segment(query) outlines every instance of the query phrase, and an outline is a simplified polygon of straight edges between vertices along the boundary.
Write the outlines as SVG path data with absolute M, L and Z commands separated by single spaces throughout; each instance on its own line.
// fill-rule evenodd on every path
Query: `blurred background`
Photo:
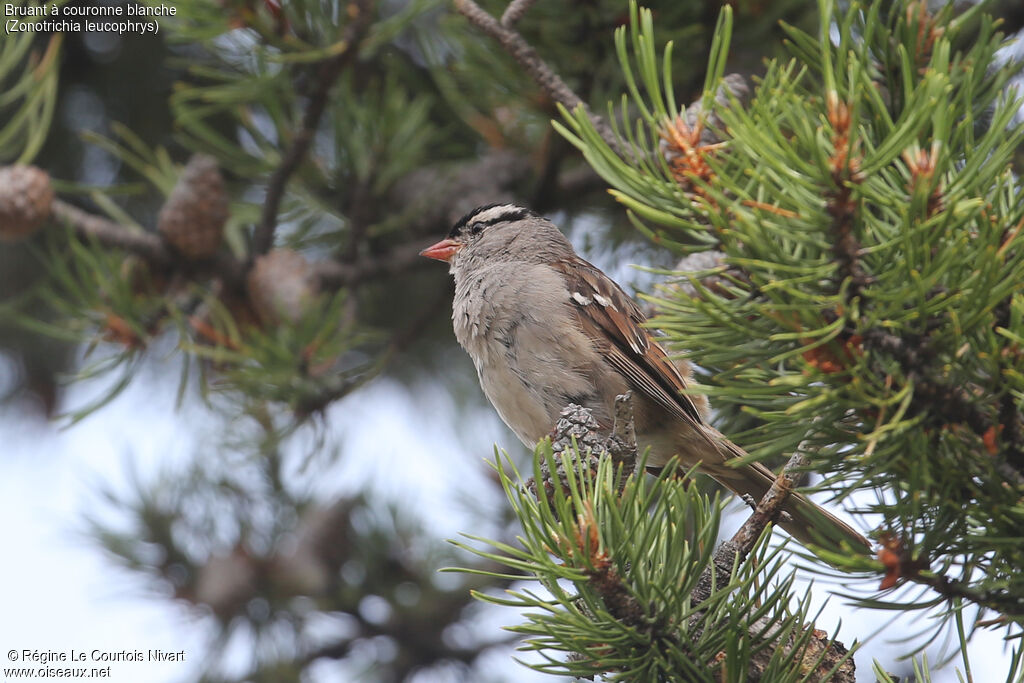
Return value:
M 311 372 L 296 404 L 288 348 L 311 348 L 262 328 L 254 345 L 267 350 L 258 366 L 235 367 L 227 354 L 188 355 L 211 340 L 172 324 L 155 325 L 129 341 L 115 334 L 125 311 L 90 307 L 83 282 L 51 268 L 56 254 L 71 253 L 67 242 L 45 233 L 0 249 L 0 425 L 1 605 L 0 644 L 6 649 L 185 651 L 185 662 L 113 664 L 114 681 L 520 681 L 541 679 L 512 658 L 537 659 L 500 628 L 521 615 L 474 603 L 468 590 L 501 591 L 505 586 L 471 575 L 437 572 L 443 566 L 482 566 L 445 542 L 461 533 L 510 540 L 516 531 L 491 467 L 495 443 L 524 465 L 528 455 L 484 401 L 471 364 L 450 332 L 450 281 L 443 265 L 407 255 L 441 238 L 459 215 L 479 204 L 514 199 L 555 219 L 582 253 L 632 292 L 649 290 L 660 276 L 634 267 L 670 268 L 676 257 L 639 236 L 580 157 L 549 125 L 556 108 L 497 46 L 439 0 L 379 0 L 358 56 L 331 91 L 321 129 L 281 208 L 275 244 L 342 267 L 341 285 L 325 310 L 345 322 L 346 336 L 329 359 L 330 373 L 351 380 L 339 388 Z M 275 54 L 312 54 L 351 4 L 221 0 L 173 3 L 181 13 L 153 34 L 68 33 L 62 37 L 57 101 L 45 143 L 33 162 L 51 175 L 60 197 L 84 210 L 112 217 L 111 204 L 143 226 L 154 226 L 170 186 L 163 158 L 181 164 L 196 150 L 217 156 L 233 203 L 225 241 L 235 254 L 246 248 L 245 226 L 256 222 L 270 176 L 318 83 L 312 60 L 272 60 Z M 621 0 L 537 2 L 518 29 L 581 97 L 599 111 L 624 90 L 611 33 L 629 19 Z M 660 36 L 675 41 L 674 89 L 687 103 L 699 95 L 719 2 L 651 2 Z M 816 20 L 813 2 L 738 2 L 730 71 L 752 76 L 781 51 L 780 19 L 810 29 Z M 868 682 L 871 656 L 897 675 L 911 670 L 898 639 L 913 634 L 916 625 L 899 621 L 868 642 L 857 663 Z M 848 643 L 866 639 L 882 625 L 878 613 L 852 612 L 833 599 L 816 625 Z M 983 634 L 973 644 L 976 681 L 992 680 L 1006 668 L 1004 644 Z M 194 315 L 217 307 L 192 285 L 149 293 Z M 1024 26 L 1024 8 L 1010 0 L 992 5 L 1010 35 Z M 72 312 L 80 317 L 60 334 L 42 328 Z M 54 38 L 40 30 L 31 45 L 40 54 Z M 932 664 L 946 656 L 939 641 L 927 649 Z M 948 668 L 932 680 L 957 680 Z M 812 586 L 824 603 L 827 585 Z M 504 4 L 484 3 L 497 16 Z

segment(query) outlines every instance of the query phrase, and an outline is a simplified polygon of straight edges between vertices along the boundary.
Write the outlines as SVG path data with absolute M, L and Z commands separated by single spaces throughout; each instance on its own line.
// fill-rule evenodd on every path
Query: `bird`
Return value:
M 474 363 L 484 394 L 513 433 L 530 449 L 552 431 L 561 411 L 572 402 L 589 409 L 602 428 L 612 427 L 615 397 L 632 391 L 638 448 L 649 448 L 647 468 L 661 468 L 675 456 L 686 469 L 699 464 L 699 469 L 738 495 L 760 501 L 777 477 L 758 461 L 732 466 L 729 462 L 748 454 L 711 425 L 707 398 L 690 390 L 694 382 L 688 361 L 672 358 L 648 328 L 643 311 L 609 276 L 576 254 L 572 244 L 552 222 L 529 209 L 512 204 L 490 204 L 473 209 L 456 222 L 447 237 L 419 252 L 422 256 L 448 263 L 454 282 L 452 318 L 455 337 Z M 800 493 L 792 492 L 783 503 L 779 523 L 796 540 L 837 551 L 871 547 L 858 531 Z

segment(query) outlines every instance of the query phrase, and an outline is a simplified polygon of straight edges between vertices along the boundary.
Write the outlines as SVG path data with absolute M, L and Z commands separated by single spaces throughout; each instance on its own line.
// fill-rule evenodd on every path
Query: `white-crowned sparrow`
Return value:
M 673 362 L 644 326 L 644 314 L 622 289 L 600 270 L 577 255 L 568 239 L 549 221 L 525 208 L 503 204 L 476 208 L 455 224 L 448 237 L 420 252 L 427 257 L 448 262 L 455 282 L 453 321 L 457 339 L 473 360 L 484 392 L 506 424 L 530 448 L 551 431 L 561 410 L 571 402 L 589 408 L 598 422 L 610 428 L 615 396 L 633 390 L 635 425 L 640 448 L 652 447 L 647 466 L 659 466 L 677 455 L 685 468 L 700 463 L 700 469 L 734 492 L 760 500 L 776 477 L 759 462 L 732 468 L 726 461 L 747 454 L 707 423 L 708 405 L 704 396 L 685 392 L 692 374 L 686 361 Z M 858 532 L 802 495 L 792 493 L 782 508 L 790 518 L 781 525 L 798 540 L 837 547 L 842 540 L 859 549 L 869 544 Z

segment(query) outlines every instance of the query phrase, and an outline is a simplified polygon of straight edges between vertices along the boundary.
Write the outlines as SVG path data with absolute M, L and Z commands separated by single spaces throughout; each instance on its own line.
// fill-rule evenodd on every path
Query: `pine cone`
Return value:
M 206 155 L 196 154 L 191 157 L 167 201 L 161 209 L 158 220 L 158 229 L 168 244 L 188 259 L 198 260 L 210 257 L 219 249 L 223 238 L 223 228 L 229 215 L 229 204 L 222 177 L 214 159 Z
M 253 307 L 262 322 L 268 326 L 282 322 L 297 322 L 317 293 L 317 287 L 311 266 L 302 255 L 292 250 L 283 248 L 273 250 L 255 260 L 247 279 L 248 294 Z
M 55 194 L 50 183 L 49 175 L 38 167 L 23 165 L 0 167 L 0 240 L 11 241 L 23 239 L 38 230 L 49 218 Z

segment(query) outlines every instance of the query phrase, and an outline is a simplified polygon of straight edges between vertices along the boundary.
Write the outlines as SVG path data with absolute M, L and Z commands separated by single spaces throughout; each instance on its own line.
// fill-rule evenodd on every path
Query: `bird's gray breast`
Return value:
M 571 401 L 604 412 L 598 392 L 591 379 L 603 362 L 590 341 L 574 324 L 569 294 L 559 273 L 548 266 L 522 263 L 495 263 L 473 269 L 472 275 L 455 271 L 456 290 L 453 308 L 453 320 L 456 337 L 472 358 L 478 373 L 483 391 L 505 422 L 525 444 L 531 447 L 550 431 L 561 409 Z

